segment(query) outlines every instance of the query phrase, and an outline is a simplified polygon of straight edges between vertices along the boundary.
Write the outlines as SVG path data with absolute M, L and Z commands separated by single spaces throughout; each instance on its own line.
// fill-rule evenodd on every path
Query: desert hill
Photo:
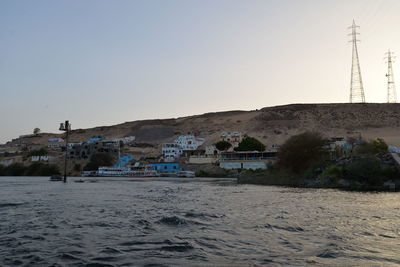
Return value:
M 132 153 L 146 153 L 154 155 L 159 154 L 161 144 L 165 142 L 171 142 L 180 135 L 189 133 L 206 139 L 206 145 L 215 143 L 219 138 L 220 133 L 224 131 L 230 132 L 237 131 L 258 138 L 268 146 L 282 143 L 289 137 L 294 134 L 308 130 L 318 131 L 329 137 L 336 136 L 349 136 L 360 135 L 365 139 L 383 138 L 391 145 L 400 146 L 400 104 L 373 103 L 361 104 L 337 104 L 294 104 L 264 108 L 260 110 L 248 111 L 234 111 L 210 113 L 173 119 L 145 120 L 128 122 L 112 126 L 104 126 L 86 129 L 79 129 L 73 130 L 70 141 L 87 141 L 91 136 L 101 136 L 106 139 L 110 139 L 128 136 L 136 136 L 136 142 L 145 145 L 134 148 L 130 148 Z M 46 144 L 49 137 L 59 137 L 59 134 L 42 134 L 33 142 Z

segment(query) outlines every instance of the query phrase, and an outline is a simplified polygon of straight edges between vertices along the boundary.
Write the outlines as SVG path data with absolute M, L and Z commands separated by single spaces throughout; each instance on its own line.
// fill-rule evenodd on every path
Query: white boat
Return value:
M 135 164 L 135 166 L 121 167 L 99 167 L 95 174 L 93 171 L 87 172 L 83 172 L 82 174 L 83 176 L 110 177 L 157 177 L 160 175 L 154 170 L 152 170 L 150 166 L 140 166 Z
M 195 178 L 193 177 L 195 177 L 195 172 L 191 171 L 181 171 L 177 173 L 177 177 Z

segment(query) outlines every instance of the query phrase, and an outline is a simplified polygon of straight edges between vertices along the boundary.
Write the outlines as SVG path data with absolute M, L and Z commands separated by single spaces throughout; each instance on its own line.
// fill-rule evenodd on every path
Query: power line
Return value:
M 388 65 L 388 70 L 386 74 L 387 80 L 387 103 L 396 103 L 397 101 L 396 91 L 395 87 L 393 71 L 392 63 L 394 63 L 393 58 L 394 60 L 393 51 L 392 53 L 389 49 L 387 53 L 385 53 L 385 58 Z
M 352 63 L 351 74 L 350 97 L 350 103 L 365 103 L 365 97 L 362 79 L 360 66 L 358 52 L 357 48 L 357 44 L 359 41 L 357 38 L 358 33 L 356 29 L 360 27 L 356 25 L 354 20 L 353 19 L 353 24 L 348 28 L 352 30 L 351 31 L 350 35 L 352 36 Z

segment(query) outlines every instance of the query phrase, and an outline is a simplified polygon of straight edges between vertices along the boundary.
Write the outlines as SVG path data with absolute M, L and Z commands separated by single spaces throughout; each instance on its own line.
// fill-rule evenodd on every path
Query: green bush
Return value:
M 255 138 L 251 137 L 245 137 L 234 150 L 237 151 L 261 151 L 259 152 L 265 151 L 265 146 L 260 141 Z
M 361 154 L 374 155 L 380 153 L 387 153 L 388 151 L 388 146 L 383 139 L 378 138 L 378 139 L 368 142 L 364 142 L 358 145 L 355 149 L 355 154 Z
M 30 151 L 28 155 L 29 156 L 44 156 L 48 154 L 48 151 L 44 148 L 40 148 L 42 149 L 34 150 Z
M 216 148 L 220 151 L 225 151 L 227 150 L 232 146 L 230 142 L 222 140 L 222 141 L 217 142 L 215 145 Z
M 84 168 L 85 171 L 91 171 L 98 170 L 99 167 L 106 166 L 112 166 L 114 163 L 114 159 L 110 154 L 104 153 L 97 153 L 92 156 L 89 162 Z
M 26 171 L 26 167 L 23 164 L 19 163 L 14 163 L 4 168 L 3 176 L 22 176 L 24 175 Z
M 378 185 L 382 183 L 381 176 L 382 178 L 382 173 L 381 164 L 379 160 L 375 158 L 371 157 L 367 157 L 365 158 L 361 158 L 354 161 L 344 166 L 343 174 L 345 179 L 361 182 L 365 182 L 372 185 Z
M 326 143 L 321 134 L 316 132 L 304 132 L 304 133 L 292 136 L 282 145 L 278 152 L 278 166 L 282 168 L 297 174 L 304 173 L 316 164 L 316 163 L 324 161 L 328 154 L 324 147 Z

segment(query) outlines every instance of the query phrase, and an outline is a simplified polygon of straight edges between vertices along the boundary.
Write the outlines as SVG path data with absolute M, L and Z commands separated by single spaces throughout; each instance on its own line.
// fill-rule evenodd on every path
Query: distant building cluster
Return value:
M 162 144 L 162 158 L 167 161 L 172 161 L 182 156 L 186 152 L 194 151 L 198 149 L 205 141 L 205 139 L 203 138 L 196 138 L 195 136 L 191 135 L 182 135 L 177 138 L 174 142 L 170 143 L 166 143 Z

